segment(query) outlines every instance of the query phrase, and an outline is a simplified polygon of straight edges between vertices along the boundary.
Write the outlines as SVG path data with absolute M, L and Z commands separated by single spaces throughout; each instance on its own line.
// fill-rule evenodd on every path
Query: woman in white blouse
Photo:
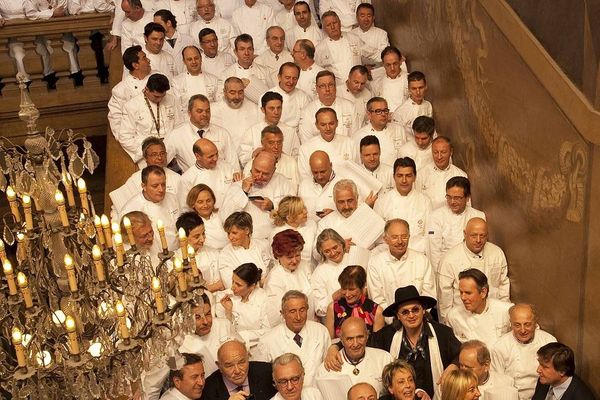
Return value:
M 302 199 L 296 196 L 286 196 L 281 200 L 277 209 L 272 212 L 273 223 L 276 227 L 271 234 L 270 242 L 277 233 L 287 229 L 292 229 L 299 232 L 304 240 L 304 246 L 301 254 L 302 260 L 310 263 L 313 268 L 315 264 L 312 259 L 312 251 L 314 247 L 314 242 L 316 235 L 317 227 L 316 222 L 312 220 L 308 220 L 308 211 Z
M 235 212 L 226 218 L 223 227 L 227 235 L 229 242 L 220 252 L 219 261 L 219 270 L 222 281 L 227 289 L 231 289 L 232 276 L 233 270 L 243 263 L 253 263 L 263 271 L 267 272 L 271 263 L 271 254 L 266 240 L 256 239 L 251 236 L 253 231 L 252 218 L 250 214 L 241 210 L 240 212 Z
M 315 312 L 320 317 L 325 317 L 328 306 L 332 302 L 342 298 L 343 292 L 339 285 L 338 278 L 345 267 L 349 265 L 349 257 L 348 252 L 349 248 L 345 241 L 335 230 L 327 228 L 320 233 L 316 240 L 316 248 L 322 260 L 315 269 L 311 278 L 311 283 L 315 305 Z
M 280 314 L 281 304 L 281 300 L 284 294 L 290 290 L 297 290 L 307 295 L 309 302 L 309 316 L 314 314 L 314 307 L 312 299 L 310 280 L 312 272 L 312 266 L 301 258 L 301 254 L 304 244 L 304 240 L 302 236 L 298 231 L 291 229 L 286 229 L 274 235 L 271 248 L 276 261 L 272 269 L 265 280 L 264 288 L 267 292 L 270 298 L 268 310 L 270 320 L 273 322 L 281 321 Z
M 221 306 L 217 310 L 217 316 L 224 316 L 233 323 L 235 329 L 250 347 L 255 346 L 263 333 L 272 326 L 269 322 L 266 309 L 268 301 L 268 297 L 266 291 L 259 286 L 261 279 L 262 270 L 252 263 L 244 263 L 239 266 L 233 271 L 230 294 L 226 294 L 220 301 Z
M 198 214 L 204 220 L 206 236 L 205 246 L 220 250 L 228 244 L 227 236 L 222 226 L 222 221 L 215 206 L 216 198 L 212 189 L 208 186 L 204 184 L 198 184 L 190 189 L 187 196 L 186 201 L 187 206 Z

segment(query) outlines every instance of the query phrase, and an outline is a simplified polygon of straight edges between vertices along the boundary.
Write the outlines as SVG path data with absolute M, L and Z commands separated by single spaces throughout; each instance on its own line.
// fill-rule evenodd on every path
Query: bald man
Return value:
M 509 308 L 509 314 L 511 326 L 511 331 L 500 337 L 491 349 L 491 369 L 496 372 L 508 375 L 514 379 L 515 385 L 519 392 L 519 400 L 531 399 L 535 389 L 538 377 L 536 370 L 538 366 L 537 351 L 540 347 L 552 342 L 556 342 L 556 338 L 539 327 L 535 308 L 531 304 L 519 303 Z
M 209 139 L 202 138 L 197 140 L 193 146 L 193 152 L 197 162 L 192 166 L 181 176 L 180 191 L 182 198 L 185 198 L 190 189 L 196 185 L 202 183 L 207 185 L 212 189 L 215 194 L 216 199 L 215 208 L 220 208 L 223 202 L 224 196 L 232 183 L 241 179 L 241 174 L 235 171 L 234 167 L 225 161 L 219 159 L 219 152 L 217 146 Z
M 362 382 L 363 383 L 358 383 L 352 386 L 348 391 L 347 396 L 347 400 L 377 400 L 378 398 L 376 389 L 368 383 Z
M 500 247 L 488 241 L 488 228 L 487 223 L 484 219 L 477 217 L 469 220 L 464 231 L 464 241 L 453 247 L 444 255 L 439 264 L 438 281 L 438 296 L 440 316 L 441 320 L 445 322 L 449 311 L 454 307 L 462 307 L 462 303 L 460 298 L 458 276 L 461 271 L 471 268 L 479 269 L 487 276 L 489 287 L 489 298 L 504 301 L 509 301 L 510 287 L 510 282 L 507 275 L 508 269 L 506 258 L 504 253 Z
M 277 393 L 272 384 L 272 369 L 269 363 L 249 361 L 249 356 L 244 344 L 236 340 L 232 340 L 222 344 L 217 353 L 217 365 L 219 369 L 209 376 L 206 380 L 201 400 L 244 400 L 252 394 L 255 400 L 269 400 Z
M 341 328 L 341 342 L 343 346 L 343 363 L 340 372 L 326 370 L 324 364 L 320 366 L 317 372 L 317 381 L 319 376 L 324 376 L 347 375 L 353 384 L 364 382 L 371 384 L 377 391 L 381 395 L 385 393 L 381 380 L 381 372 L 386 365 L 392 361 L 392 357 L 388 351 L 366 346 L 369 334 L 365 323 L 363 319 L 356 317 L 350 317 L 343 322 Z
M 341 178 L 334 171 L 329 156 L 325 151 L 317 150 L 310 155 L 309 162 L 311 177 L 305 177 L 301 182 L 299 187 L 298 194 L 303 200 L 308 210 L 309 218 L 317 221 L 332 212 L 335 208 L 335 204 L 333 198 L 333 187 Z
M 252 162 L 251 175 L 238 182 L 233 183 L 225 195 L 225 201 L 221 211 L 225 216 L 237 211 L 246 211 L 252 216 L 253 226 L 253 238 L 266 239 L 273 228 L 270 212 L 278 206 L 280 200 L 287 195 L 296 195 L 296 190 L 284 176 L 275 172 L 276 158 L 272 152 L 262 151 L 255 156 Z

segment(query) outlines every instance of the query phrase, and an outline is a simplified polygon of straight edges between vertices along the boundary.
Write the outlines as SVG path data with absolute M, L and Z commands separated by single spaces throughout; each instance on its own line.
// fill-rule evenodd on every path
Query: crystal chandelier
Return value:
M 98 157 L 84 136 L 68 131 L 58 133 L 49 128 L 42 134 L 35 129 L 39 112 L 31 100 L 22 76 L 17 76 L 21 92 L 20 119 L 27 124 L 27 137 L 23 146 L 16 146 L 5 138 L 0 138 L 0 187 L 5 193 L 12 211 L 2 217 L 0 301 L 0 342 L 4 351 L 0 351 L 0 385 L 16 399 L 81 399 L 131 397 L 142 371 L 147 371 L 171 356 L 169 342 L 194 330 L 192 300 L 201 305 L 202 281 L 192 252 L 182 251 L 183 260 L 175 258 L 173 271 L 169 274 L 167 266 L 174 254 L 165 249 L 159 256 L 160 263 L 155 265 L 137 250 L 130 224 L 124 223 L 131 249 L 125 250 L 119 224 L 110 222 L 106 216 L 98 216 L 82 176 L 86 170 L 92 173 L 99 164 Z M 186 235 L 180 231 L 181 249 L 188 250 Z M 14 257 L 7 256 L 8 246 L 17 248 Z

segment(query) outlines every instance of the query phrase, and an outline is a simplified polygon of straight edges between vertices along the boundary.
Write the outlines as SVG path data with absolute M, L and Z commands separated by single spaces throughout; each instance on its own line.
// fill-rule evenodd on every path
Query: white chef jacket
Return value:
M 447 251 L 440 261 L 438 272 L 438 283 L 440 294 L 438 304 L 438 308 L 440 312 L 440 317 L 443 321 L 450 309 L 457 308 L 461 309 L 464 308 L 460 299 L 458 274 L 462 271 L 471 268 L 476 268 L 482 271 L 488 279 L 489 287 L 489 298 L 505 301 L 509 301 L 510 286 L 510 282 L 507 275 L 508 268 L 506 258 L 501 248 L 494 244 L 488 241 L 481 252 L 477 254 L 472 253 L 463 242 L 458 244 Z
M 321 17 L 324 12 L 331 10 L 335 11 L 340 20 L 343 31 L 348 31 L 357 24 L 356 19 L 356 10 L 361 1 L 359 0 L 320 0 L 319 5 L 319 10 Z M 366 0 L 365 3 L 371 3 L 371 0 Z
M 495 344 L 490 349 L 492 361 L 491 364 L 491 369 L 499 373 L 505 374 L 513 378 L 515 383 L 515 387 L 519 390 L 519 400 L 529 400 L 533 395 L 539 376 L 536 371 L 539 364 L 537 358 L 537 350 L 541 347 L 549 343 L 557 341 L 555 337 L 539 328 L 537 328 L 533 339 L 530 343 L 524 344 L 516 340 L 512 332 L 509 332 L 501 336 Z
M 486 390 L 491 390 L 489 389 L 495 388 L 514 387 L 514 379 L 506 375 L 495 372 L 490 370 L 489 373 L 488 380 L 484 383 L 478 386 L 481 395 L 479 399 L 484 400 L 487 398 L 486 394 Z
M 286 32 L 286 43 L 289 49 L 293 49 L 294 44 L 301 39 L 307 39 L 311 41 L 315 47 L 323 40 L 324 35 L 315 22 L 311 22 L 311 24 L 305 29 L 299 26 L 294 17 L 293 25 Z
M 472 218 L 478 217 L 485 220 L 486 218 L 484 213 L 467 205 L 465 209 L 461 214 L 455 214 L 447 205 L 434 210 L 429 217 L 426 228 L 428 241 L 428 254 L 436 274 L 439 267 L 439 263 L 444 254 L 451 248 L 463 242 L 464 238 L 464 230 L 468 221 Z
M 52 18 L 54 8 L 61 6 L 67 8 L 67 0 L 23 0 L 23 6 L 27 19 L 32 20 L 36 20 L 41 19 L 46 20 Z
M 286 326 L 285 322 L 279 324 L 265 333 L 261 339 L 257 350 L 261 352 L 265 362 L 271 362 L 279 356 L 285 353 L 292 353 L 297 355 L 301 360 L 305 371 L 304 382 L 304 386 L 313 386 L 313 380 L 318 368 L 320 367 L 326 355 L 331 342 L 330 336 L 326 327 L 318 322 L 307 320 L 305 325 L 298 334 L 302 337 L 302 345 L 300 348 L 294 340 L 295 334 Z
M 202 168 L 196 163 L 181 176 L 181 189 L 182 197 L 187 195 L 192 187 L 198 184 L 203 183 L 209 186 L 213 191 L 216 197 L 215 208 L 220 208 L 224 200 L 225 194 L 229 187 L 233 181 L 234 168 L 225 161 L 219 160 L 215 168 L 211 169 Z
M 267 276 L 264 284 L 264 288 L 272 300 L 271 304 L 271 308 L 275 310 L 278 318 L 274 320 L 280 319 L 281 302 L 283 295 L 290 290 L 297 290 L 305 294 L 309 299 L 309 306 L 311 314 L 314 310 L 312 299 L 312 289 L 310 283 L 312 272 L 312 267 L 309 263 L 302 261 L 293 272 L 284 267 L 276 260 L 271 270 Z
M 160 398 L 160 400 L 193 400 L 186 396 L 182 393 L 175 387 L 172 387 L 164 393 L 163 394 Z
M 10 0 L 0 0 L 0 14 L 3 18 L 7 20 L 16 19 L 22 19 L 26 18 L 25 13 L 25 9 L 23 3 L 17 1 L 17 2 Z
M 243 0 L 221 0 L 215 4 L 217 13 L 223 18 L 231 22 L 232 15 L 234 10 L 239 7 L 243 4 Z
M 201 73 L 195 76 L 186 71 L 174 77 L 171 82 L 174 94 L 179 101 L 181 111 L 184 116 L 187 113 L 189 100 L 193 95 L 202 94 L 206 96 L 211 103 L 215 102 L 219 93 L 218 78 L 212 74 L 206 73 Z
M 318 110 L 324 107 L 328 107 L 334 109 L 336 113 L 338 122 L 337 134 L 349 137 L 361 126 L 360 122 L 363 118 L 359 114 L 353 102 L 338 96 L 333 103 L 329 106 L 324 105 L 318 98 L 307 104 L 304 109 L 300 118 L 298 130 L 298 135 L 302 143 L 305 143 L 313 137 L 319 136 L 319 132 L 316 126 L 316 120 L 315 115 Z
M 330 181 L 323 187 L 319 184 L 315 182 L 313 177 L 303 178 L 299 186 L 298 195 L 302 198 L 304 203 L 307 208 L 309 220 L 318 221 L 320 218 L 316 215 L 316 211 L 322 211 L 326 209 L 336 210 L 336 207 L 333 198 L 333 187 L 342 178 L 335 174 L 334 172 Z
M 352 385 L 362 382 L 370 383 L 376 390 L 379 396 L 386 394 L 386 390 L 383 386 L 381 375 L 384 367 L 394 360 L 388 351 L 370 347 L 365 347 L 365 357 L 357 365 L 353 365 L 348 362 L 344 355 L 341 371 L 326 371 L 322 363 L 317 372 L 317 377 L 324 376 L 338 375 L 342 374 L 349 376 Z M 353 372 L 355 368 L 360 372 L 356 375 Z
M 263 117 L 260 121 L 250 127 L 243 135 L 239 149 L 239 163 L 244 166 L 251 162 L 253 150 L 262 146 L 261 139 L 262 131 L 268 124 Z M 300 145 L 300 142 L 296 133 L 295 129 L 280 121 L 277 125 L 283 132 L 283 152 L 293 157 L 297 156 Z
M 379 197 L 386 193 L 392 190 L 395 190 L 395 182 L 393 176 L 393 166 L 380 162 L 379 166 L 375 170 L 371 171 L 364 166 L 364 164 L 360 165 L 365 173 L 369 174 L 375 177 L 378 181 L 382 183 L 382 187 L 378 193 Z
M 330 38 L 326 37 L 315 47 L 315 62 L 323 67 L 332 71 L 336 77 L 336 81 L 340 84 L 347 79 L 350 70 L 353 66 L 365 63 L 375 63 L 378 56 L 378 49 L 370 47 L 366 44 L 357 36 L 350 32 L 344 32 L 338 41 Z
M 97 12 L 101 13 L 106 12 L 110 12 L 114 11 L 115 6 L 112 1 L 108 0 L 68 0 L 68 11 L 70 15 L 78 15 L 84 13 L 88 13 Z
M 223 18 L 222 18 L 215 14 L 212 20 L 208 21 L 205 20 L 200 17 L 190 25 L 190 33 L 196 45 L 200 46 L 199 33 L 202 29 L 207 28 L 213 29 L 215 31 L 218 41 L 218 52 L 231 52 L 233 48 L 233 41 L 239 34 L 239 33 L 230 22 Z
M 268 296 L 265 290 L 257 286 L 253 289 L 248 298 L 248 302 L 242 302 L 241 297 L 229 294 L 233 304 L 232 317 L 232 322 L 236 331 L 244 340 L 249 348 L 256 346 L 260 338 L 271 326 L 267 316 L 266 308 Z M 218 317 L 225 317 L 225 311 L 219 301 L 216 312 Z
M 242 79 L 246 78 L 250 81 L 244 92 L 246 98 L 254 103 L 259 104 L 262 97 L 269 87 L 273 86 L 271 78 L 271 74 L 269 69 L 259 64 L 253 62 L 248 69 L 243 68 L 239 63 L 235 62 L 224 70 L 221 70 L 218 75 L 223 82 L 229 77 L 234 76 Z M 258 6 L 261 3 L 257 3 Z
M 310 139 L 300 146 L 298 154 L 298 168 L 301 178 L 312 178 L 309 162 L 310 157 L 314 152 L 319 150 L 324 151 L 329 155 L 330 161 L 334 164 L 345 160 L 354 161 L 357 153 L 355 144 L 353 140 L 347 137 L 336 133 L 330 143 L 324 140 L 321 135 L 315 136 Z
M 340 288 L 338 278 L 344 268 L 350 265 L 350 256 L 346 253 L 340 263 L 338 264 L 328 260 L 321 262 L 315 269 L 311 278 L 311 283 L 315 305 L 315 311 L 318 316 L 325 317 L 328 305 L 333 301 L 332 298 L 333 293 Z
M 185 171 L 195 165 L 196 159 L 193 150 L 193 145 L 200 137 L 197 132 L 200 128 L 198 128 L 189 122 L 179 125 L 165 140 L 165 145 L 167 149 L 169 161 L 176 157 L 179 166 Z M 232 148 L 230 134 L 223 128 L 212 123 L 207 127 L 202 129 L 204 130 L 203 137 L 213 142 L 217 148 L 219 153 L 219 159 L 227 162 L 232 166 L 236 165 L 236 158 L 231 149 Z
M 289 93 L 284 90 L 278 85 L 277 85 L 268 90 L 281 94 L 283 98 L 282 108 L 282 112 L 280 121 L 296 130 L 298 129 L 301 114 L 305 106 L 312 101 L 311 99 L 302 89 L 296 88 Z
M 211 120 L 217 125 L 224 127 L 230 134 L 232 141 L 232 145 L 234 149 L 234 154 L 239 158 L 239 148 L 246 130 L 263 119 L 263 115 L 258 109 L 255 104 L 244 99 L 242 106 L 238 109 L 231 108 L 224 99 L 211 105 Z M 221 86 L 218 90 L 222 90 Z
M 381 64 L 382 60 L 380 54 L 386 47 L 390 45 L 388 37 L 387 31 L 384 30 L 373 25 L 371 28 L 364 32 L 359 26 L 350 31 L 359 37 L 363 40 L 363 42 L 379 51 L 379 56 L 374 58 L 374 61 L 377 61 L 377 64 Z
M 280 226 L 274 227 L 272 232 L 268 240 L 271 244 L 274 236 L 278 233 L 284 230 L 291 229 L 296 231 L 300 233 L 305 243 L 301 255 L 302 260 L 306 262 L 310 265 L 310 272 L 312 273 L 313 266 L 312 254 L 312 250 L 314 249 L 316 238 L 317 225 L 315 221 L 309 218 L 306 223 L 298 227 L 297 228 L 287 224 Z
M 404 128 L 407 135 L 413 135 L 412 126 L 414 120 L 419 116 L 425 116 L 432 117 L 433 115 L 431 102 L 425 100 L 419 105 L 409 98 L 396 108 L 392 115 L 392 121 L 400 125 Z
M 146 165 L 142 155 L 142 143 L 148 137 L 153 136 L 161 138 L 166 138 L 182 120 L 175 97 L 168 92 L 158 105 L 150 101 L 146 103 L 144 94 L 140 93 L 126 102 L 123 108 L 123 114 L 120 127 L 120 132 L 115 136 L 123 148 L 135 163 L 142 168 Z M 160 132 L 157 132 L 154 117 L 160 120 Z M 149 105 L 154 115 L 153 119 Z M 160 117 L 157 115 L 160 111 Z
M 150 62 L 152 69 L 157 71 L 165 76 L 169 79 L 170 83 L 177 72 L 175 65 L 175 61 L 172 55 L 167 52 L 162 50 L 157 54 L 151 52 L 146 48 L 144 46 L 143 50 Z M 165 40 L 166 46 L 170 46 L 169 45 Z
M 113 87 L 111 97 L 108 103 L 108 119 L 111 130 L 116 139 L 119 140 L 118 137 L 123 116 L 123 111 L 125 103 L 132 98 L 139 94 L 141 94 L 147 83 L 148 77 L 157 71 L 149 73 L 144 79 L 138 79 L 130 74 L 126 74 L 122 80 Z
M 237 31 L 250 34 L 253 38 L 255 54 L 259 54 L 266 50 L 266 30 L 274 24 L 274 14 L 272 9 L 266 5 L 259 2 L 250 7 L 243 3 L 233 11 L 231 18 L 232 24 Z
M 261 269 L 263 274 L 267 274 L 269 265 L 271 261 L 270 249 L 266 241 L 254 238 L 252 238 L 248 250 L 242 247 L 234 246 L 230 243 L 221 250 L 219 258 L 219 270 L 222 281 L 226 289 L 231 289 L 233 270 L 244 263 L 254 263 L 257 267 Z
M 443 170 L 439 169 L 434 163 L 428 163 L 420 169 L 415 183 L 416 187 L 431 199 L 433 209 L 445 206 L 446 202 L 445 196 L 446 194 L 446 183 L 451 178 L 457 176 L 467 177 L 467 174 L 462 170 L 451 163 Z
M 299 175 L 296 160 L 292 157 L 284 153 L 281 153 L 279 160 L 277 160 L 275 172 L 276 172 L 287 178 L 291 186 L 292 186 L 296 192 L 298 187 L 299 181 Z M 244 178 L 251 175 L 252 162 L 248 162 L 244 168 L 243 173 Z
M 357 156 L 360 160 L 360 142 L 365 136 L 372 135 L 378 138 L 380 145 L 380 158 L 381 162 L 393 166 L 394 162 L 399 156 L 399 151 L 402 145 L 407 142 L 407 139 L 404 130 L 399 125 L 392 123 L 388 123 L 384 129 L 380 131 L 375 130 L 372 125 L 369 123 L 357 131 L 353 135 L 358 152 Z
M 359 115 L 359 123 L 358 128 L 363 127 L 367 119 L 367 103 L 373 96 L 372 92 L 365 86 L 358 95 L 355 95 L 349 91 L 347 87 L 345 82 L 342 84 L 337 86 L 337 95 L 350 101 L 354 104 Z
M 318 237 L 324 229 L 333 229 L 345 239 L 352 238 L 356 239 L 357 237 L 353 235 L 355 226 L 351 225 L 351 221 L 348 217 L 344 217 L 337 209 L 332 212 L 318 221 L 316 236 Z M 367 248 L 357 245 L 351 245 L 354 247 L 362 249 L 367 253 L 374 245 L 380 241 L 380 236 Z M 359 199 L 357 209 L 364 207 L 370 207 Z M 373 225 L 370 230 L 373 231 Z M 379 232 L 375 232 L 375 234 L 379 234 Z
M 178 191 L 180 183 L 181 176 L 172 170 L 168 168 L 164 168 L 166 176 L 166 191 L 172 193 L 179 199 Z M 131 185 L 131 188 L 135 186 L 139 187 L 139 192 L 143 191 L 142 190 L 141 183 L 142 185 L 141 170 L 138 170 L 131 175 L 126 182 L 125 185 Z M 186 197 L 187 193 L 181 193 L 181 197 Z
M 185 63 L 184 65 L 183 61 L 183 57 L 182 53 L 183 49 L 187 47 L 195 44 L 195 43 L 191 36 L 181 32 L 179 20 L 177 20 L 177 29 L 172 37 L 165 37 L 165 41 L 162 50 L 166 52 L 172 56 L 174 61 L 175 69 L 175 75 L 186 71 Z M 167 39 L 174 39 L 175 43 L 172 48 Z M 181 3 L 181 0 L 177 0 L 176 3 Z
M 270 78 L 272 83 L 275 84 L 278 82 L 278 75 L 279 69 L 281 65 L 287 62 L 294 62 L 293 58 L 290 52 L 284 48 L 279 54 L 275 54 L 268 46 L 265 51 L 259 55 L 254 59 L 254 62 L 263 66 L 267 68 L 270 72 Z
M 421 252 L 425 252 L 426 248 L 426 232 L 425 227 L 431 211 L 431 203 L 428 197 L 417 190 L 413 188 L 408 195 L 403 196 L 396 190 L 392 190 L 386 193 L 375 202 L 374 210 L 386 221 L 396 218 L 402 218 L 409 223 L 410 237 L 408 248 Z
M 422 149 L 417 146 L 413 135 L 407 136 L 407 142 L 402 145 L 398 150 L 399 157 L 410 157 L 415 162 L 418 174 L 427 164 L 434 163 L 433 158 L 431 147 L 431 143 L 426 149 Z
M 160 219 L 164 224 L 166 237 L 169 250 L 173 250 L 179 247 L 179 243 L 177 235 L 175 223 L 177 218 L 180 214 L 180 207 L 178 199 L 172 194 L 167 191 L 164 198 L 161 202 L 155 203 L 148 200 L 140 193 L 129 200 L 119 212 L 119 220 L 126 214 L 132 211 L 142 211 L 149 217 L 153 225 L 154 231 L 154 241 L 160 244 L 160 239 L 156 223 Z
M 379 96 L 385 98 L 388 104 L 389 110 L 395 110 L 408 99 L 408 76 L 407 72 L 401 70 L 400 74 L 394 79 L 384 75 L 374 80 L 371 86 L 373 92 L 375 96 Z
M 253 237 L 263 239 L 268 238 L 273 226 L 269 211 L 263 211 L 256 206 L 249 200 L 248 196 L 260 196 L 270 199 L 275 209 L 278 207 L 279 203 L 283 197 L 296 194 L 296 189 L 292 187 L 287 178 L 275 172 L 269 182 L 262 187 L 252 186 L 247 196 L 242 189 L 242 182 L 240 181 L 233 183 L 225 194 L 225 200 L 222 207 L 222 213 L 229 215 L 233 212 L 243 210 L 247 212 L 252 216 L 253 226 Z
M 175 15 L 177 23 L 177 31 L 187 35 L 189 34 L 189 30 L 191 23 L 195 21 L 198 17 L 195 0 L 169 0 L 169 10 Z
M 223 223 L 221 218 L 219 214 L 215 212 L 208 218 L 202 218 L 204 222 L 205 226 L 205 231 L 206 237 L 205 242 L 205 246 L 220 250 L 224 247 L 229 243 L 226 233 L 223 228 Z
M 304 387 L 303 386 L 300 400 L 323 400 L 322 394 L 321 393 L 317 388 L 313 387 Z M 271 400 L 285 400 L 279 392 L 275 396 L 270 399 Z
M 313 100 L 318 98 L 316 91 L 316 76 L 319 72 L 324 70 L 323 68 L 315 63 L 314 63 L 305 70 L 301 69 L 300 75 L 296 87 L 302 90 Z M 313 115 L 313 125 L 314 123 L 314 113 Z
M 410 285 L 414 285 L 418 291 L 420 295 L 429 296 L 435 298 L 437 297 L 435 278 L 428 258 L 421 253 L 408 249 L 400 259 L 393 257 L 388 250 L 371 255 L 367 271 L 367 283 L 370 296 L 374 302 L 378 304 L 384 309 L 395 302 L 395 293 L 396 289 Z
M 510 321 L 508 311 L 513 304 L 508 302 L 487 298 L 485 310 L 480 315 L 466 310 L 464 306 L 451 308 L 447 316 L 447 323 L 452 328 L 455 335 L 461 342 L 476 339 L 485 343 L 490 349 L 502 335 L 510 331 Z
M 213 58 L 208 57 L 206 54 L 202 53 L 202 68 L 203 72 L 209 73 L 215 76 L 220 77 L 221 73 L 235 63 L 235 58 L 229 53 L 222 52 L 218 52 Z M 223 88 L 222 84 L 219 84 L 219 88 Z
M 129 18 L 125 18 L 122 23 L 120 32 L 121 42 L 121 48 L 122 54 L 128 48 L 135 45 L 140 45 L 144 50 L 145 46 L 144 28 L 148 23 L 153 22 L 153 14 L 154 12 L 146 10 L 142 18 L 137 21 L 133 21 Z

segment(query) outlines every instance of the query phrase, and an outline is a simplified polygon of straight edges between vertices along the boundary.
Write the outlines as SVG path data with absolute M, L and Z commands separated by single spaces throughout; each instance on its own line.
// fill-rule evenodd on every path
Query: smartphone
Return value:
M 248 196 L 248 198 L 250 201 L 259 200 L 264 200 L 264 197 L 262 196 Z

